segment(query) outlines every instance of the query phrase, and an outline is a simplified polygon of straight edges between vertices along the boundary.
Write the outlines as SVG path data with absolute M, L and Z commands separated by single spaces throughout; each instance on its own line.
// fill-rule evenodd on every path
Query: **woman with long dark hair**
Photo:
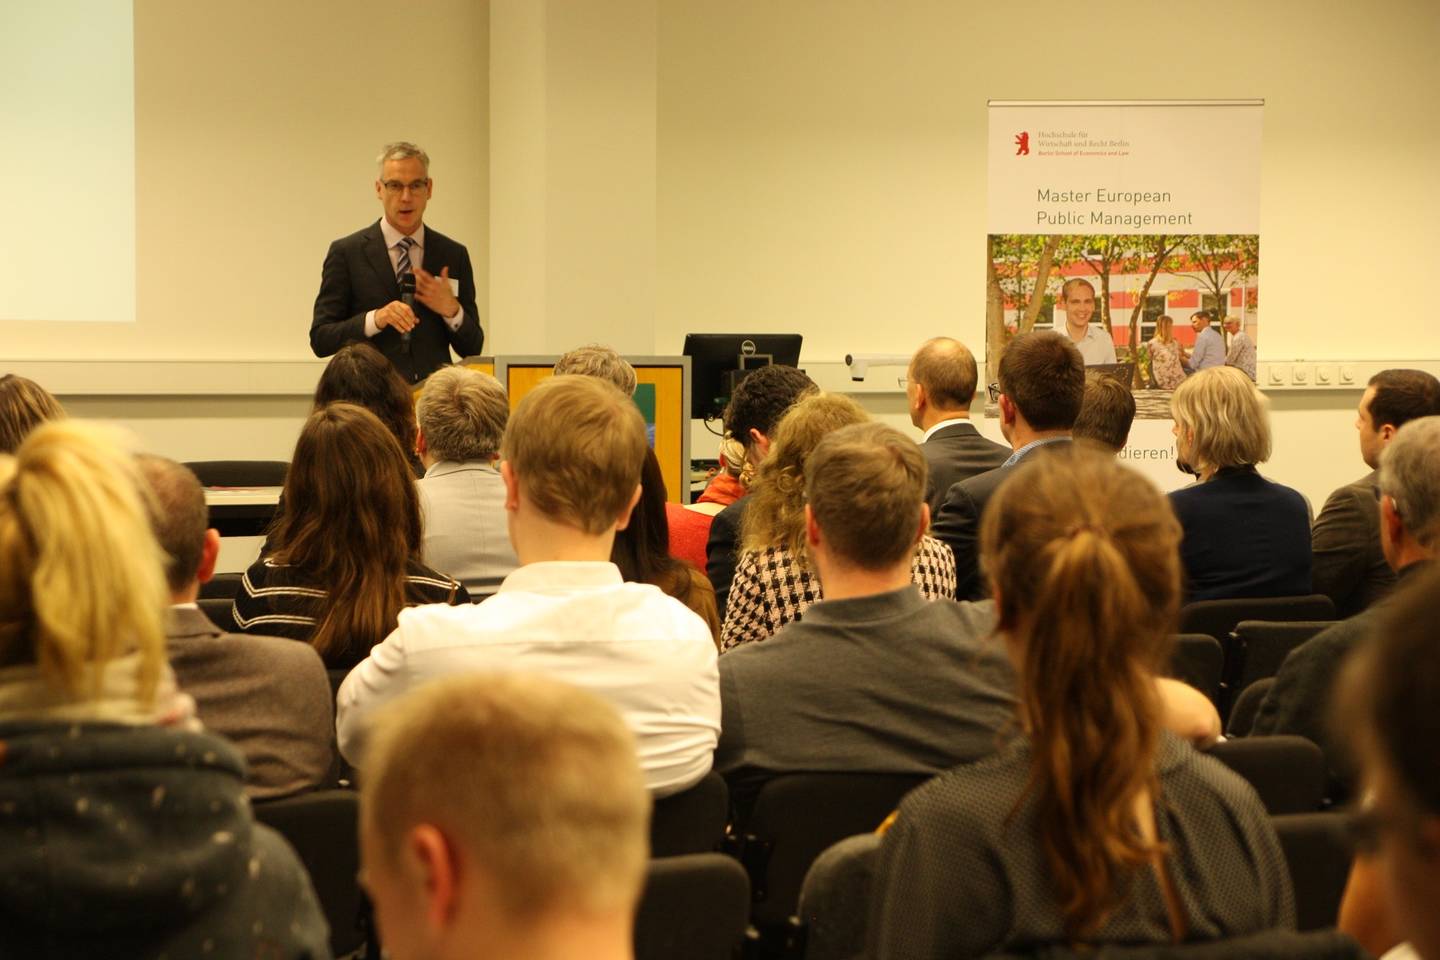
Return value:
M 1047 944 L 1164 943 L 1225 938 L 1294 924 L 1294 903 L 1285 862 L 1266 812 L 1252 789 L 1238 776 L 1166 730 L 1166 698 L 1155 679 L 1164 664 L 1180 601 L 1179 526 L 1163 494 L 1144 478 L 1095 450 L 1069 448 L 1040 455 L 1019 466 L 986 509 L 981 528 L 981 558 L 995 597 L 997 628 L 1017 669 L 1020 736 L 991 759 L 956 768 L 908 795 L 881 846 L 870 930 L 874 957 L 978 957 Z
M 704 619 L 718 643 L 720 628 L 714 590 L 707 578 L 691 564 L 669 555 L 669 529 L 666 511 L 667 492 L 660 466 L 653 450 L 647 448 L 641 479 L 642 493 L 626 527 L 616 532 L 611 557 L 625 581 L 654 584 L 666 594 L 679 600 Z
M 342 347 L 327 364 L 317 384 L 312 409 L 317 411 L 335 402 L 353 403 L 370 411 L 382 422 L 397 440 L 411 469 L 417 477 L 425 475 L 416 450 L 417 426 L 414 400 L 409 387 L 388 359 L 370 344 L 357 342 Z
M 370 411 L 350 403 L 334 403 L 312 414 L 303 428 L 288 471 L 279 510 L 269 530 L 266 552 L 245 572 L 231 615 L 241 631 L 289 637 L 311 643 L 330 668 L 352 667 L 394 628 L 400 608 L 412 604 L 470 602 L 460 583 L 420 563 L 422 528 L 415 483 L 397 440 Z

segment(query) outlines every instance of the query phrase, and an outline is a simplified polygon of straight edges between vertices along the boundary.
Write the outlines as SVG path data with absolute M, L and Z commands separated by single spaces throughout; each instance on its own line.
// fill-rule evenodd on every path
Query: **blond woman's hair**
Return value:
M 637 493 L 647 445 L 645 422 L 634 402 L 609 382 L 590 376 L 557 376 L 543 381 L 524 396 L 511 416 L 502 445 L 502 458 L 510 463 L 523 494 L 541 511 L 592 536 L 611 529 Z
M 1244 372 L 1234 367 L 1218 366 L 1202 370 L 1184 380 L 1171 397 L 1171 414 L 1187 443 L 1189 464 L 1199 470 L 1215 470 L 1227 467 L 1261 464 L 1271 456 L 1272 442 L 1267 399 Z
M 770 547 L 784 547 L 800 563 L 805 563 L 805 468 L 808 457 L 824 437 L 841 427 L 869 421 L 869 416 L 852 398 L 838 393 L 816 392 L 805 396 L 793 405 L 777 424 L 769 453 L 756 470 L 742 524 L 742 549 L 759 552 Z
M 637 374 L 633 366 L 611 347 L 598 344 L 590 344 L 568 351 L 553 365 L 554 375 L 582 375 L 600 378 L 611 383 L 628 396 L 634 396 L 638 383 Z
M 407 835 L 417 824 L 432 824 L 497 881 L 494 889 L 506 913 L 523 920 L 558 910 L 594 915 L 632 910 L 638 897 L 648 855 L 650 801 L 632 735 L 615 710 L 594 695 L 550 679 L 522 674 L 475 674 L 430 683 L 385 709 L 377 718 L 363 761 L 361 804 L 363 826 L 375 839 L 384 863 L 366 863 L 366 870 L 393 870 Z
M 30 379 L 14 374 L 0 375 L 0 453 L 14 453 L 29 432 L 42 422 L 61 419 L 66 415 L 58 401 L 45 389 Z
M 427 378 L 416 404 L 417 419 L 430 455 L 437 459 L 457 462 L 488 460 L 498 454 L 509 415 L 509 404 L 504 388 L 495 377 L 457 365 L 437 370 Z
M 98 697 L 101 670 L 107 662 L 132 653 L 139 653 L 138 686 L 141 700 L 152 700 L 166 658 L 163 616 L 170 600 L 164 573 L 166 558 L 152 534 L 149 491 L 131 454 L 123 448 L 118 433 L 94 424 L 59 420 L 32 430 L 13 457 L 0 454 L 0 665 L 37 664 L 44 680 L 56 691 L 76 702 Z
M 1019 712 L 1031 746 L 1031 768 L 1025 799 L 1033 803 L 1036 833 L 1068 937 L 1073 941 L 1089 940 L 1122 900 L 1133 876 L 1164 849 L 1141 838 L 1134 826 L 1134 802 L 1143 790 L 1158 800 L 1159 784 L 1155 767 L 1161 724 L 1161 707 L 1153 680 L 1167 659 L 1169 634 L 1176 628 L 1180 598 L 1179 527 L 1166 496 L 1141 475 L 1116 463 L 1113 456 L 1078 444 L 1040 452 L 1018 467 L 989 503 L 980 525 L 980 560 L 997 596 L 997 627 L 1018 651 Z

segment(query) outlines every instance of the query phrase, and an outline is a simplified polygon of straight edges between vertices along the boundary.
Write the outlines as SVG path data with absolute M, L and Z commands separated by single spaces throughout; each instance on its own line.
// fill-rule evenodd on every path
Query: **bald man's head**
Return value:
M 907 391 L 912 421 L 918 427 L 925 429 L 939 421 L 959 416 L 967 416 L 976 391 L 978 376 L 976 360 L 970 350 L 960 341 L 947 337 L 935 337 L 923 343 L 913 356 L 909 366 Z

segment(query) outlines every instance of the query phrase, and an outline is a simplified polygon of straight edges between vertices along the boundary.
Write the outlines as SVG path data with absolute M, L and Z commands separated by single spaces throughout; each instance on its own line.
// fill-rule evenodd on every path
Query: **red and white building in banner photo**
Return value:
M 1191 313 L 1210 308 L 1217 322 L 1227 316 L 1242 318 L 1244 331 L 1258 344 L 1258 278 L 1251 278 L 1243 284 L 1238 281 L 1225 285 L 1220 304 L 1207 283 L 1199 279 L 1201 271 L 1183 263 L 1175 273 L 1162 272 L 1156 276 L 1147 293 L 1140 317 L 1141 327 L 1138 343 L 1143 344 L 1154 336 L 1156 318 L 1165 314 L 1173 319 L 1173 337 L 1186 347 L 1193 346 L 1196 334 L 1190 324 Z M 1132 273 L 1112 272 L 1109 278 L 1109 309 L 1112 337 L 1118 349 L 1129 346 L 1131 317 L 1148 277 L 1148 267 L 1142 272 Z M 1102 285 L 1094 270 L 1083 262 L 1064 264 L 1052 272 L 1054 295 L 1047 296 L 1034 329 L 1064 329 L 1065 311 L 1058 304 L 1058 282 L 1084 278 L 1095 288 L 1097 303 L 1091 325 L 1103 325 L 1100 303 Z M 1004 305 L 1004 323 L 1012 331 L 1017 329 L 1026 304 L 1007 296 Z M 1033 269 L 1028 278 L 1033 285 Z

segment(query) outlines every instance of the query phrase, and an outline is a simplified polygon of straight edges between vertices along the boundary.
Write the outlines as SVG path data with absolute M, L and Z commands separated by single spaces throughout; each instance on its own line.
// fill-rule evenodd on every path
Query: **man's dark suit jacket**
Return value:
M 1307 738 L 1322 748 L 1330 771 L 1332 791 L 1343 797 L 1350 794 L 1352 774 L 1343 752 L 1333 743 L 1330 708 L 1335 683 L 1347 654 L 1355 647 L 1367 641 L 1390 603 L 1388 598 L 1326 629 L 1290 652 L 1277 673 L 1274 684 L 1258 709 L 1251 733 L 1255 735 L 1295 735 Z M 1423 561 L 1403 568 L 1397 582 L 1411 582 L 1423 571 L 1433 567 L 1433 561 Z
M 951 424 L 938 431 L 920 445 L 928 464 L 929 474 L 927 497 L 933 519 L 938 516 L 950 487 L 954 484 L 1002 466 L 1012 453 L 1010 448 L 981 436 L 976 427 L 968 421 Z
M 718 618 L 723 625 L 728 597 L 738 559 L 738 549 L 744 513 L 749 499 L 742 496 L 715 515 L 711 523 L 706 549 L 707 560 L 705 572 L 715 590 Z
M 1396 577 L 1386 561 L 1380 544 L 1378 490 L 1378 471 L 1336 490 L 1326 501 L 1311 530 L 1313 561 L 1312 570 L 1313 590 L 1331 597 L 1341 618 L 1353 616 L 1387 594 L 1396 582 Z
M 980 520 L 990 499 L 1012 472 L 1013 465 L 1000 467 L 953 484 L 948 490 L 941 509 L 932 521 L 931 535 L 950 546 L 956 562 L 956 600 L 983 600 L 988 592 L 979 571 L 978 544 Z M 1048 447 L 1068 445 L 1070 440 L 1066 439 L 1032 448 L 1021 461 Z
M 1186 579 L 1185 601 L 1306 595 L 1312 592 L 1309 508 L 1300 492 L 1262 477 L 1252 466 L 1222 467 L 1209 481 L 1170 492 L 1169 497 L 1182 529 L 1181 559 Z
M 378 220 L 372 225 L 332 243 L 323 264 L 321 286 L 315 302 L 310 342 L 317 357 L 331 356 L 347 343 L 365 340 L 365 314 L 400 298 L 400 289 Z M 445 266 L 459 285 L 458 298 L 465 316 L 458 330 L 452 331 L 444 319 L 419 301 L 413 306 L 419 321 L 406 344 L 399 332 L 388 326 L 368 341 L 389 358 L 408 383 L 417 383 L 438 368 L 451 362 L 451 345 L 461 357 L 479 354 L 483 345 L 473 272 L 466 248 L 426 225 L 422 268 L 438 277 Z

